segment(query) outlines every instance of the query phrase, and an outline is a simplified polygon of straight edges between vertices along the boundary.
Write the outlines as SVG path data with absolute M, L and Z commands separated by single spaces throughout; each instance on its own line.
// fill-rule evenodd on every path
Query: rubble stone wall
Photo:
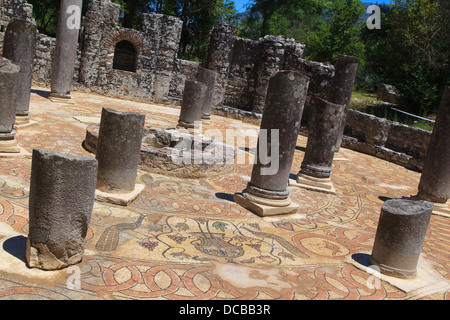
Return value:
M 389 161 L 415 171 L 422 171 L 423 165 L 431 136 L 431 132 L 429 131 L 409 126 L 350 109 L 348 112 L 344 138 L 342 142 L 343 147 L 351 149 Z

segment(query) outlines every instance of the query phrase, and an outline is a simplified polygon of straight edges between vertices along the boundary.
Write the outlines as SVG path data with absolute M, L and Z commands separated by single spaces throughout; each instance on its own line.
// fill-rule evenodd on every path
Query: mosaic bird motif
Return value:
M 95 248 L 100 251 L 106 251 L 110 252 L 116 250 L 118 245 L 119 241 L 120 232 L 124 230 L 133 230 L 139 227 L 146 215 L 141 214 L 135 223 L 124 223 L 113 225 L 105 229 L 96 244 Z

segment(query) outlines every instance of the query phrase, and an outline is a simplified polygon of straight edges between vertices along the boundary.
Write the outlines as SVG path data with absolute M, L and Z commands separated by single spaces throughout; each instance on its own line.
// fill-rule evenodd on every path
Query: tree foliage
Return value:
M 359 79 L 363 86 L 368 84 L 364 82 L 369 80 L 368 89 L 380 82 L 386 82 L 395 85 L 402 95 L 401 104 L 410 111 L 420 115 L 426 115 L 438 107 L 441 94 L 444 86 L 450 84 L 449 62 L 450 56 L 450 34 L 448 30 L 450 14 L 448 1 L 418 0 L 393 0 L 389 6 L 382 7 L 382 28 L 378 30 L 371 30 L 363 29 L 362 38 L 366 45 L 365 54 L 365 79 Z

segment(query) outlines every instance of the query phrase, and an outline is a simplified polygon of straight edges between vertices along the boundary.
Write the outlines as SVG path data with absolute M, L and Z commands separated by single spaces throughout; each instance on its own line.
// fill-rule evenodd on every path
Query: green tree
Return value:
M 421 115 L 426 115 L 438 107 L 443 87 L 450 84 L 449 62 L 450 56 L 450 34 L 447 29 L 450 24 L 450 10 L 448 1 L 424 0 L 393 0 L 391 4 L 391 11 L 387 17 L 385 24 L 386 31 L 386 42 L 378 54 L 382 57 L 378 62 L 379 68 L 384 63 L 384 77 L 389 80 L 391 84 L 395 85 L 402 95 L 401 102 L 402 106 L 411 112 Z
M 247 16 L 238 26 L 238 34 L 243 37 L 250 38 L 255 40 L 268 34 L 275 35 L 281 35 L 292 38 L 296 38 L 302 35 L 302 31 L 309 30 L 311 25 L 314 25 L 313 21 L 316 21 L 326 4 L 328 0 L 299 0 L 295 1 L 289 0 L 253 0 L 248 6 Z
M 345 54 L 355 56 L 362 58 L 364 51 L 364 44 L 361 40 L 361 26 L 363 22 L 361 18 L 364 12 L 364 5 L 358 0 L 334 0 L 329 4 L 328 8 L 323 11 L 323 17 L 316 30 L 312 31 L 308 34 L 306 34 L 304 42 L 306 44 L 305 55 L 308 59 L 319 61 L 335 62 L 338 54 Z

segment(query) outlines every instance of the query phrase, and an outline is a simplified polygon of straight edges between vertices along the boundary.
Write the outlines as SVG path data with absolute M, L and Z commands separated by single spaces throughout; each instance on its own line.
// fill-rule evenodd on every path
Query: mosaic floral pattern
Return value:
M 377 289 L 368 285 L 370 275 L 347 262 L 353 254 L 371 252 L 381 206 L 386 199 L 415 196 L 420 174 L 370 156 L 343 149 L 339 155 L 347 160 L 334 160 L 332 179 L 337 196 L 291 187 L 291 199 L 301 207 L 296 214 L 261 218 L 233 202 L 233 194 L 243 190 L 250 178 L 256 137 L 238 148 L 248 160 L 247 164 L 237 165 L 230 174 L 202 179 L 182 179 L 139 171 L 138 181 L 146 186 L 143 194 L 127 208 L 96 202 L 88 233 L 85 257 L 80 265 L 80 286 L 76 291 L 67 287 L 68 274 L 62 270 L 58 281 L 50 283 L 23 278 L 0 269 L 0 299 L 15 299 L 233 299 L 450 299 L 449 291 L 434 292 L 416 291 L 407 293 L 384 281 Z M 70 104 L 54 104 L 47 99 L 48 89 L 34 87 L 30 112 L 37 124 L 18 130 L 17 138 L 20 145 L 30 152 L 35 147 L 94 157 L 82 147 L 87 124 L 98 122 L 102 107 L 145 113 L 147 125 L 164 128 L 174 128 L 178 119 L 179 109 L 173 107 L 129 101 L 76 92 Z M 0 160 L 0 243 L 14 235 L 26 236 L 28 232 L 28 200 L 31 159 L 4 159 Z M 447 217 L 432 215 L 422 253 L 444 279 L 450 280 L 450 229 Z M 258 127 L 236 120 L 214 116 L 209 127 L 224 131 L 228 128 L 254 129 Z M 307 139 L 300 135 L 291 173 L 295 175 L 299 169 Z

